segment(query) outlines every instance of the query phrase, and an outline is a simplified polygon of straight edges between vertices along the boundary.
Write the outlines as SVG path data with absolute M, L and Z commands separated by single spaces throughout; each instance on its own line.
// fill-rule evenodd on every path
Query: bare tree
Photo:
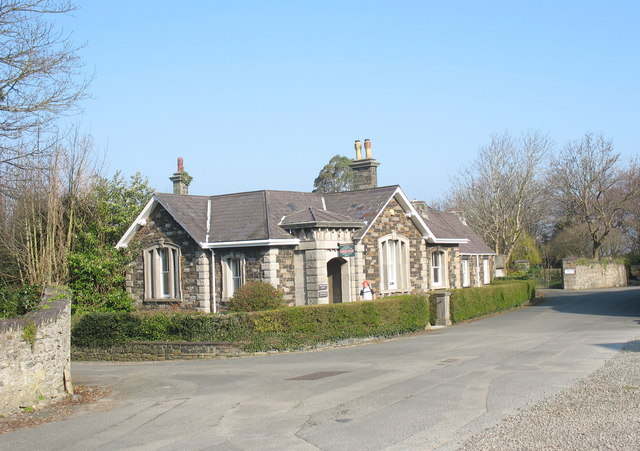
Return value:
M 451 198 L 455 208 L 463 211 L 469 225 L 499 254 L 504 254 L 509 258 L 517 241 L 525 229 L 535 229 L 542 213 L 542 207 L 544 188 L 541 178 L 543 159 L 551 148 L 551 142 L 539 132 L 530 132 L 516 139 L 507 134 L 492 136 L 490 144 L 486 147 L 481 148 L 477 159 L 459 174 L 455 180 Z
M 79 216 L 84 217 L 91 204 L 91 195 L 98 171 L 90 138 L 79 136 L 77 129 L 64 141 L 59 140 L 52 152 L 33 160 L 34 167 L 18 169 L 24 178 L 5 185 L 2 194 L 0 241 L 0 259 L 7 264 L 0 269 L 0 278 L 6 281 L 44 285 L 65 282 L 67 273 L 67 256 L 72 248 Z
M 88 82 L 80 73 L 82 67 L 76 50 L 68 38 L 51 23 L 50 18 L 56 15 L 70 13 L 74 7 L 68 0 L 0 0 L 0 177 L 7 175 L 19 176 L 11 168 L 23 169 L 34 164 L 34 156 L 52 151 L 51 145 L 46 145 L 48 133 L 59 116 L 77 110 L 79 100 L 84 98 Z
M 598 259 L 601 255 L 602 246 L 615 229 L 624 229 L 625 218 L 640 192 L 640 169 L 635 159 L 622 166 L 619 154 L 614 152 L 612 142 L 601 136 L 587 134 L 581 139 L 568 143 L 554 161 L 549 179 L 554 201 L 554 208 L 558 216 L 564 218 L 569 223 L 584 228 L 591 244 L 591 253 L 593 258 Z

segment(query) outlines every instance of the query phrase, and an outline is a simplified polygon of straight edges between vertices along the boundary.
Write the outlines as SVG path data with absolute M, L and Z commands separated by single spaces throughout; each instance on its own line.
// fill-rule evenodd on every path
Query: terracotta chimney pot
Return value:
M 371 147 L 371 143 L 370 139 L 365 139 L 364 144 L 365 149 L 366 153 L 366 158 L 369 159 L 373 158 L 372 155 Z

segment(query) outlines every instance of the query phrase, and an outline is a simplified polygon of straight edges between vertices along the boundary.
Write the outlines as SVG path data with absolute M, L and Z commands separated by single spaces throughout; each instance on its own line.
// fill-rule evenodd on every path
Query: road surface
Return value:
M 55 449 L 74 450 L 97 449 L 175 450 L 182 449 L 235 450 L 359 450 L 456 449 L 457 444 L 474 433 L 498 422 L 501 418 L 564 389 L 600 367 L 627 342 L 640 336 L 640 287 L 579 292 L 547 291 L 545 303 L 418 335 L 371 344 L 331 350 L 202 361 L 142 363 L 73 363 L 72 370 L 75 383 L 109 385 L 114 390 L 107 409 L 77 414 L 67 420 L 0 435 L 0 449 Z

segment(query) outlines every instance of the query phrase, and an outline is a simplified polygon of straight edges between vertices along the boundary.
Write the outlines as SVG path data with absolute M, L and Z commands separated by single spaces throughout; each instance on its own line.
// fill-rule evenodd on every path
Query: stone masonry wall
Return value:
M 245 281 L 264 281 L 272 283 L 283 291 L 285 299 L 291 304 L 295 303 L 295 282 L 294 249 L 290 248 L 250 247 L 245 248 L 233 248 L 216 251 L 215 263 L 216 267 L 216 298 L 223 303 L 227 301 L 222 299 L 224 278 L 221 259 L 230 254 L 239 253 L 243 255 L 245 260 L 244 269 Z
M 70 303 L 66 300 L 47 301 L 46 308 L 32 312 L 18 319 L 0 320 L 0 414 L 8 413 L 20 407 L 26 407 L 60 398 L 65 392 L 64 372 L 70 369 Z M 35 339 L 31 342 L 29 331 L 35 327 Z
M 410 243 L 409 247 L 410 287 L 409 291 L 422 290 L 426 269 L 425 265 L 426 261 L 424 240 L 414 224 L 394 198 L 393 198 L 365 236 L 361 244 L 365 245 L 364 260 L 364 272 L 367 280 L 371 282 L 375 291 L 380 292 L 380 271 L 378 245 L 378 239 L 395 231 L 399 235 L 408 239 Z M 393 208 L 394 215 L 389 214 Z
M 245 354 L 235 343 L 180 342 L 131 342 L 105 347 L 72 347 L 71 354 L 74 361 L 148 361 L 209 359 L 220 357 L 236 356 Z
M 582 262 L 576 259 L 563 259 L 563 277 L 564 289 L 568 290 L 589 289 L 628 286 L 626 267 L 623 264 L 611 262 L 598 262 L 596 261 Z
M 145 302 L 143 249 L 158 243 L 162 240 L 166 244 L 172 244 L 180 248 L 181 256 L 181 284 L 182 302 L 177 305 L 170 305 L 174 308 L 193 310 L 198 308 L 208 300 L 209 293 L 199 293 L 198 287 L 199 271 L 203 261 L 206 257 L 198 245 L 161 205 L 158 205 L 152 214 L 147 220 L 147 224 L 139 229 L 129 246 L 138 250 L 138 254 L 133 262 L 127 275 L 126 285 L 129 292 L 135 300 L 137 309 L 153 309 L 169 307 L 168 302 L 157 301 Z

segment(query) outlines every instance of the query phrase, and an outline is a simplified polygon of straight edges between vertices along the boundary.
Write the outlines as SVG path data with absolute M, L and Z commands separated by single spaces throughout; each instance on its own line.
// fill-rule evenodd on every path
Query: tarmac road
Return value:
M 71 450 L 102 449 L 170 450 L 187 449 L 236 450 L 359 450 L 456 449 L 465 438 L 499 422 L 502 418 L 558 392 L 598 369 L 627 342 L 640 336 L 640 287 L 580 292 L 547 291 L 544 303 L 496 316 L 418 335 L 367 345 L 321 351 L 203 361 L 144 363 L 74 363 L 72 369 L 75 383 L 110 385 L 114 390 L 109 410 L 77 414 L 67 420 L 0 435 L 0 449 L 52 449 Z

